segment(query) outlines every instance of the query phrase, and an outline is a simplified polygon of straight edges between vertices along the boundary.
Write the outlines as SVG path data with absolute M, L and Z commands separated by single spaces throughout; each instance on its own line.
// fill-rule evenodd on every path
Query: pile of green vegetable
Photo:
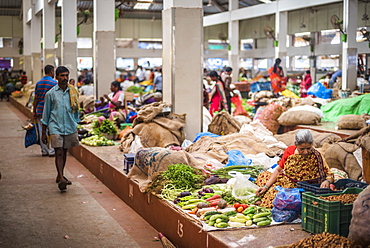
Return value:
M 104 119 L 100 124 L 99 121 L 95 121 L 94 124 L 94 126 L 92 132 L 94 134 L 99 134 L 103 133 L 108 134 L 117 134 L 117 129 L 114 123 L 108 119 Z
M 215 170 L 210 170 L 210 175 L 216 175 L 221 179 L 229 179 L 233 177 L 230 175 L 229 174 L 230 171 L 234 171 L 239 172 L 243 174 L 249 174 L 251 177 L 256 178 L 257 178 L 260 173 L 264 171 L 264 170 L 263 166 L 255 165 L 232 165 L 234 166 L 229 166 L 223 167 L 219 169 Z
M 180 164 L 176 164 L 170 165 L 166 171 L 158 173 L 153 179 L 148 188 L 149 191 L 157 193 L 161 193 L 162 189 L 171 188 L 176 189 L 181 191 L 191 190 L 201 188 L 205 178 L 201 170 L 193 168 L 188 165 L 179 163 Z
M 139 94 L 144 93 L 144 89 L 143 88 L 139 86 L 133 86 L 135 85 L 128 87 L 126 91 L 128 92 L 132 92 L 136 94 Z
M 89 137 L 88 137 L 81 140 L 81 143 L 86 145 L 93 146 L 110 146 L 115 145 L 114 141 L 108 139 L 101 135 L 94 135 Z

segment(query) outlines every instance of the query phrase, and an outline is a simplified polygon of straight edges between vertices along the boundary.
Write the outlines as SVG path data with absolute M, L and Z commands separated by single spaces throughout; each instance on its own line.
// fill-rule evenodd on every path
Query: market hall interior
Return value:
M 0 123 L 2 131 L 0 135 L 0 171 L 1 175 L 0 186 L 0 247 L 148 247 L 153 248 L 162 247 L 161 242 L 155 240 L 158 232 L 113 193 L 73 157 L 69 156 L 66 168 L 66 177 L 72 180 L 73 184 L 68 187 L 68 192 L 62 192 L 56 187 L 54 157 L 41 157 L 39 147 L 35 145 L 25 149 L 24 144 L 25 131 L 21 128 L 27 123 L 27 118 L 9 102 L 0 102 Z

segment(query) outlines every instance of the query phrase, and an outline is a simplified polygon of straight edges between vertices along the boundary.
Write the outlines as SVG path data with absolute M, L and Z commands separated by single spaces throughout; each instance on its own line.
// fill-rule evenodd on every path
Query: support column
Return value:
M 203 17 L 202 0 L 189 0 L 185 1 L 179 0 L 164 0 L 164 9 L 162 12 L 164 22 L 162 22 L 163 28 L 163 47 L 162 51 L 163 65 L 163 100 L 172 104 L 172 112 L 179 114 L 186 114 L 186 124 L 185 131 L 187 139 L 192 140 L 196 137 L 196 133 L 200 132 L 202 127 L 202 88 L 203 44 Z
M 347 35 L 347 41 L 342 43 L 342 90 L 349 89 L 352 91 L 356 89 L 357 83 L 357 57 L 356 36 L 357 24 L 358 4 L 358 0 L 343 0 L 343 27 L 344 31 Z
M 276 38 L 278 41 L 278 45 L 275 49 L 275 59 L 278 58 L 282 59 L 281 65 L 284 71 L 284 75 L 286 75 L 286 64 L 287 48 L 286 44 L 287 40 L 288 20 L 288 12 L 282 12 L 278 11 L 279 7 L 277 7 L 278 9 L 275 15 L 275 34 Z M 279 6 L 279 1 L 277 5 L 278 6 Z
M 46 65 L 50 64 L 51 65 L 55 65 L 55 0 L 43 0 L 43 13 L 42 18 L 43 26 L 42 24 L 43 36 L 43 67 Z
M 41 42 L 40 44 L 41 36 L 41 18 L 40 13 L 36 14 L 35 13 L 35 5 L 33 5 L 32 8 L 31 32 L 31 58 L 32 70 L 33 74 L 32 75 L 32 80 L 34 84 L 42 78 L 42 72 L 41 51 Z
M 110 84 L 115 78 L 115 60 L 116 56 L 115 51 L 115 24 L 114 20 L 115 14 L 115 0 L 100 0 L 98 1 L 94 1 L 94 20 L 93 43 L 93 60 L 95 95 L 96 98 L 104 94 L 110 93 Z
M 23 13 L 23 67 L 23 71 L 26 71 L 28 78 L 28 79 L 32 80 L 32 70 L 31 63 L 32 65 L 31 54 L 31 27 L 30 22 L 28 19 L 28 15 L 32 15 L 32 7 L 31 0 L 24 0 L 22 1 Z
M 13 57 L 13 70 L 18 70 L 22 69 L 22 66 L 20 65 L 21 59 L 20 61 L 20 57 Z
M 228 37 L 231 48 L 228 52 L 228 57 L 229 63 L 231 68 L 233 68 L 232 74 L 232 78 L 233 82 L 238 81 L 239 69 L 239 49 L 240 45 L 239 40 L 239 21 L 232 21 L 231 18 L 231 11 L 236 10 L 238 9 L 239 1 L 237 0 L 229 0 L 229 12 L 228 33 Z
M 77 15 L 76 11 L 77 7 L 77 1 L 63 1 L 62 10 L 62 16 L 61 20 L 62 28 L 61 33 L 62 37 L 61 44 L 61 65 L 67 67 L 70 71 L 70 78 L 77 80 L 78 75 L 77 74 Z

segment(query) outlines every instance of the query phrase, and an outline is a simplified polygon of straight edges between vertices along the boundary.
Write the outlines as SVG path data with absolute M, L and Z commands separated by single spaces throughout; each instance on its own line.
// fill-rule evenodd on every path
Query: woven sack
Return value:
M 338 129 L 347 129 L 358 130 L 363 128 L 366 127 L 366 122 L 364 118 L 360 115 L 357 115 L 351 114 L 349 115 L 344 115 L 339 117 L 337 124 Z
M 319 115 L 313 112 L 309 111 L 287 111 L 282 114 L 278 119 L 278 121 L 280 125 L 288 126 L 305 125 L 317 125 L 320 123 L 321 119 Z
M 370 209 L 368 203 L 370 199 L 370 188 L 368 185 L 358 196 L 353 205 L 351 222 L 349 228 L 349 233 L 348 238 L 353 241 L 357 244 L 367 248 L 370 244 L 370 224 L 369 226 L 370 218 Z
M 277 104 L 271 103 L 264 109 L 259 118 L 260 122 L 269 130 L 274 134 L 276 134 L 280 126 L 279 122 L 277 121 L 281 114 L 286 111 L 286 108 L 282 106 Z

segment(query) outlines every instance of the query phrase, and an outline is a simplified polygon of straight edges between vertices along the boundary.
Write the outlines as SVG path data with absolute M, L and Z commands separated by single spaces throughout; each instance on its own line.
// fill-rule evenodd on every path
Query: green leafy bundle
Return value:
M 167 180 L 177 188 L 199 188 L 203 182 L 204 180 L 204 176 L 202 176 L 201 171 L 193 168 L 188 165 L 179 163 L 180 164 L 174 164 L 169 166 L 167 170 L 163 174 L 163 178 Z
M 95 134 L 99 134 L 103 133 L 110 134 L 117 134 L 117 129 L 114 123 L 108 119 L 104 119 L 100 125 L 98 121 L 96 121 L 95 120 L 94 125 L 93 132 Z

